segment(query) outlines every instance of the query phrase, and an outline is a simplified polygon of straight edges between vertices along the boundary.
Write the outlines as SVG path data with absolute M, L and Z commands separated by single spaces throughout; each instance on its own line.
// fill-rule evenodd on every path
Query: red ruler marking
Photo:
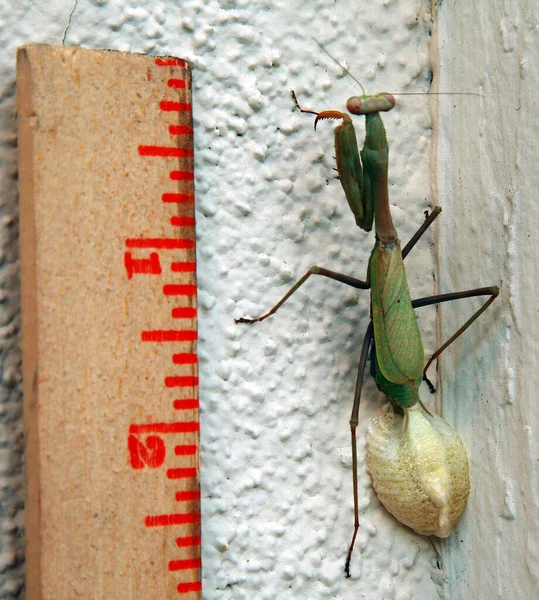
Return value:
M 202 587 L 200 582 L 193 582 L 191 583 L 180 583 L 177 588 L 178 592 L 182 594 L 193 592 L 201 591 Z
M 169 128 L 169 133 L 172 135 L 189 135 L 193 133 L 193 129 L 192 128 L 188 126 L 176 125 L 170 125 Z
M 180 547 L 199 546 L 201 543 L 201 538 L 198 536 L 183 536 L 185 537 L 180 537 L 176 539 L 176 544 Z
M 170 78 L 167 83 L 168 87 L 178 89 L 182 89 L 186 87 L 186 81 L 182 79 L 178 79 Z
M 199 432 L 199 421 L 192 421 L 190 422 L 160 423 L 132 424 L 129 428 L 129 432 L 132 434 L 161 433 L 178 433 Z
M 174 453 L 178 456 L 183 456 L 196 454 L 197 449 L 196 445 L 190 444 L 192 445 L 177 445 L 174 449 Z
M 170 220 L 171 225 L 176 226 L 194 226 L 195 224 L 195 219 L 190 217 L 183 217 L 173 216 Z
M 196 501 L 200 500 L 200 492 L 194 491 L 181 491 L 176 493 L 176 500 L 181 502 L 184 501 Z
M 192 149 L 188 148 L 182 148 L 174 146 L 170 147 L 166 146 L 146 145 L 142 145 L 137 148 L 140 156 L 179 158 L 193 157 L 194 153 Z
M 128 279 L 132 279 L 134 274 L 147 274 L 160 275 L 162 272 L 162 268 L 158 252 L 151 252 L 148 258 L 138 259 L 134 259 L 131 252 L 124 252 L 124 266 L 128 275 Z M 171 270 L 174 271 L 172 267 L 175 263 L 171 266 Z
M 196 318 L 197 314 L 197 309 L 193 307 L 177 307 L 172 310 L 172 317 L 180 319 L 187 319 Z
M 157 58 L 154 63 L 158 66 L 173 67 L 171 66 L 185 67 L 187 63 L 183 60 L 175 58 Z
M 194 468 L 172 468 L 167 470 L 167 479 L 181 479 L 196 478 L 197 474 L 197 470 Z
M 173 407 L 177 410 L 191 410 L 199 408 L 199 403 L 198 399 L 192 398 L 187 399 L 180 399 L 174 400 Z
M 165 385 L 167 388 L 182 387 L 187 387 L 191 388 L 198 385 L 198 377 L 194 376 L 169 376 L 165 378 Z
M 195 341 L 197 338 L 197 332 L 192 330 L 154 330 L 152 331 L 145 331 L 141 332 L 141 341 L 146 342 L 155 342 L 159 343 L 166 342 L 174 342 Z
M 195 247 L 195 241 L 193 240 L 177 238 L 128 238 L 125 243 L 127 248 L 150 248 L 171 250 L 178 249 L 190 249 Z
M 192 296 L 196 295 L 197 290 L 196 285 L 186 284 L 167 284 L 163 286 L 163 292 L 165 296 L 172 296 L 176 295 L 185 296 Z
M 165 203 L 176 203 L 180 204 L 185 203 L 190 203 L 194 202 L 194 195 L 186 193 L 164 193 L 162 196 L 162 201 Z
M 184 570 L 191 569 L 201 568 L 201 559 L 186 559 L 184 560 L 174 560 L 170 561 L 168 567 L 170 571 Z
M 173 364 L 194 364 L 198 363 L 198 358 L 196 353 L 178 353 L 173 355 Z
M 176 171 L 171 171 L 169 175 L 171 180 L 176 181 L 190 181 L 194 180 L 194 175 L 192 172 L 180 171 L 174 170 Z
M 171 271 L 174 272 L 192 272 L 196 271 L 196 263 L 194 262 L 173 262 L 171 265 Z
M 146 527 L 162 527 L 195 523 L 200 521 L 200 512 L 192 512 L 190 513 L 178 513 L 158 515 L 150 515 L 145 518 L 145 523 Z
M 163 100 L 159 104 L 161 110 L 165 112 L 191 112 L 191 104 L 189 103 L 173 101 Z
M 130 424 L 128 439 L 129 463 L 138 475 L 153 478 L 141 480 L 141 485 L 155 485 L 155 475 L 166 477 L 171 502 L 192 502 L 197 506 L 183 512 L 167 512 L 175 505 L 159 500 L 155 514 L 144 516 L 145 532 L 157 527 L 183 527 L 183 536 L 173 535 L 174 548 L 194 548 L 179 559 L 172 556 L 168 563 L 167 577 L 174 573 L 178 594 L 201 592 L 200 571 L 200 493 L 198 481 L 198 411 L 199 405 L 196 389 L 198 385 L 196 343 L 197 337 L 196 322 L 197 310 L 195 306 L 177 306 L 158 315 L 149 309 L 149 320 L 140 334 L 141 343 L 169 344 L 156 350 L 161 353 L 171 350 L 173 364 L 181 374 L 163 373 L 163 393 L 169 395 L 189 394 L 187 398 L 170 398 L 172 405 L 147 399 L 153 409 L 146 412 L 154 414 L 156 406 L 166 406 L 178 420 L 169 421 L 170 413 L 166 413 L 155 422 Z M 168 282 L 161 282 L 161 293 L 167 298 L 175 298 L 179 304 L 196 304 L 194 218 L 193 214 L 194 190 L 192 127 L 190 93 L 190 77 L 183 60 L 172 58 L 156 58 L 155 65 L 169 69 L 162 95 L 156 107 L 163 122 L 164 139 L 152 139 L 137 145 L 138 156 L 143 160 L 154 161 L 155 167 L 164 169 L 160 178 L 167 186 L 148 202 L 158 202 L 166 216 L 166 224 L 149 224 L 143 234 L 125 239 L 124 267 L 131 286 L 145 276 L 159 277 L 166 271 Z M 167 327 L 169 318 L 187 320 L 180 328 Z M 180 573 L 192 570 L 198 571 L 197 575 L 182 577 Z M 170 226 L 183 229 L 163 233 Z M 165 360 L 162 369 L 171 368 Z M 180 481 L 181 490 L 174 489 Z M 189 345 L 171 346 L 178 343 Z

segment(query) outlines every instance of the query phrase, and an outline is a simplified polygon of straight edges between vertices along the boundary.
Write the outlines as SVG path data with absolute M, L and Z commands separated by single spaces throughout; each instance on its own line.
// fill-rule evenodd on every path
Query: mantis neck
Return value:
M 379 113 L 366 114 L 366 131 L 365 148 L 376 163 L 376 169 L 369 169 L 374 199 L 374 212 L 376 236 L 383 244 L 391 244 L 396 242 L 398 238 L 397 232 L 392 221 L 389 204 L 388 183 L 388 148 L 385 129 Z
M 390 211 L 387 184 L 387 171 L 385 177 L 385 184 L 380 192 L 377 196 L 375 207 L 375 226 L 376 236 L 378 240 L 385 244 L 394 244 L 398 239 L 398 235 L 393 223 Z

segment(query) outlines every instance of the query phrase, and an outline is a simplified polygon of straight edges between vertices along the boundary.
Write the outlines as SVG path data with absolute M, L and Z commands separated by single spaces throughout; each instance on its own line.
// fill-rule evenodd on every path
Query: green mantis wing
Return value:
M 378 242 L 371 255 L 369 271 L 372 289 L 372 315 L 378 365 L 383 375 L 390 383 L 401 384 L 409 380 L 415 380 L 421 377 L 424 365 L 424 351 L 419 330 L 412 305 L 400 247 L 397 242 L 393 248 L 388 248 Z

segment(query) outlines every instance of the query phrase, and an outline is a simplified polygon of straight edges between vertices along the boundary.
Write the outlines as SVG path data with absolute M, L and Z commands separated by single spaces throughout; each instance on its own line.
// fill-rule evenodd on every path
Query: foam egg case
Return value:
M 421 534 L 445 538 L 451 533 L 465 507 L 469 492 L 469 476 L 467 455 L 462 441 L 454 429 L 440 417 L 430 413 L 419 403 L 410 408 L 404 409 L 404 414 L 397 414 L 390 404 L 386 405 L 379 416 L 370 422 L 366 440 L 366 465 L 378 497 L 386 509 L 401 522 Z

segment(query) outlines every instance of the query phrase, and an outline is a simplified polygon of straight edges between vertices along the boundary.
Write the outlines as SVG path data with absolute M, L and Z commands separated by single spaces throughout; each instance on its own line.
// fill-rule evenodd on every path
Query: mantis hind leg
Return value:
M 351 436 L 352 456 L 353 482 L 354 514 L 354 529 L 345 564 L 345 576 L 350 578 L 350 563 L 353 550 L 359 527 L 358 488 L 358 473 L 356 432 L 358 423 L 359 408 L 361 395 L 369 351 L 373 338 L 373 324 L 371 319 L 367 328 L 364 338 L 359 363 L 358 373 L 355 390 L 353 406 L 350 421 Z
M 426 373 L 432 362 L 438 358 L 444 350 L 454 342 L 493 302 L 499 295 L 499 286 L 491 286 L 464 291 L 432 296 L 412 301 L 412 307 L 418 308 L 450 301 L 481 296 L 490 296 L 486 302 L 434 353 L 427 362 L 423 371 L 423 379 L 428 385 L 432 393 L 436 390 L 426 375 Z
M 373 338 L 373 324 L 371 319 L 364 338 L 360 359 L 351 418 L 350 420 L 352 447 L 353 484 L 354 502 L 354 529 L 345 564 L 345 571 L 346 577 L 350 577 L 350 562 L 359 526 L 357 458 L 356 429 L 357 430 L 360 401 L 368 355 Z M 481 296 L 490 296 L 486 302 L 471 316 L 461 328 L 434 353 L 424 367 L 423 378 L 427 383 L 432 392 L 434 388 L 426 375 L 426 371 L 435 359 L 467 329 L 492 303 L 499 294 L 498 286 L 493 286 L 433 296 L 412 300 L 412 307 L 418 308 L 450 301 Z M 411 249 L 415 243 L 437 215 L 436 213 L 430 222 L 425 221 L 423 231 L 419 230 L 405 248 Z

